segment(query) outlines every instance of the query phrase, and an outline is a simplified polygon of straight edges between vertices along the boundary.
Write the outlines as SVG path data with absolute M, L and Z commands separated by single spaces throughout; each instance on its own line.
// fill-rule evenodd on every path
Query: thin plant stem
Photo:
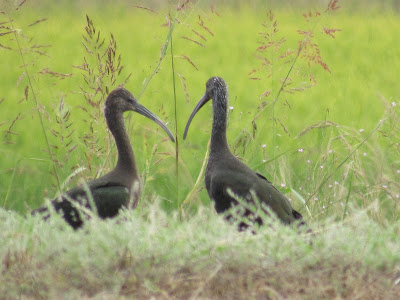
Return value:
M 344 207 L 343 215 L 342 220 L 344 221 L 346 217 L 347 210 L 349 201 L 352 188 L 352 173 L 350 173 L 351 178 L 350 178 L 348 191 L 345 204 Z
M 184 206 L 189 203 L 194 194 L 198 191 L 200 184 L 202 184 L 202 179 L 205 177 L 203 176 L 207 165 L 210 145 L 211 139 L 210 139 L 208 143 L 207 148 L 202 164 L 200 171 L 197 177 L 196 181 L 194 185 L 182 203 L 181 207 L 181 211 L 182 211 Z
M 32 94 L 36 107 L 37 112 L 40 122 L 42 130 L 45 140 L 48 152 L 49 152 L 50 158 L 52 162 L 53 171 L 55 176 L 58 189 L 60 190 L 60 181 L 58 175 L 56 166 L 54 161 L 52 158 L 52 154 L 50 145 L 49 141 L 44 124 L 38 101 L 36 95 L 27 66 L 24 57 L 18 36 L 17 32 L 14 28 L 14 26 L 11 17 L 9 16 L 10 21 L 18 48 L 19 53 L 23 64 L 24 69 L 28 79 L 28 83 L 32 92 Z
M 179 198 L 179 145 L 177 117 L 177 108 L 176 89 L 175 72 L 174 63 L 173 42 L 173 37 L 171 33 L 170 40 L 171 64 L 172 72 L 173 89 L 174 101 L 174 108 L 175 130 L 175 148 L 176 152 L 175 159 L 175 166 L 176 186 L 177 202 L 178 204 Z M 171 20 L 171 14 L 169 17 L 170 17 Z

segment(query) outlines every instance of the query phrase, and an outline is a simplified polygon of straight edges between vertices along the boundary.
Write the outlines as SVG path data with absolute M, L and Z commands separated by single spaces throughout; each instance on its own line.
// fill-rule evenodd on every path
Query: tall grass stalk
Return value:
M 28 70 L 27 66 L 19 39 L 19 37 L 13 23 L 12 19 L 10 15 L 8 15 L 9 20 L 15 40 L 17 44 L 18 50 L 28 81 L 29 86 L 35 103 L 35 106 L 40 123 L 43 135 L 45 139 L 46 146 L 52 163 L 53 172 L 55 177 L 58 190 L 60 190 L 60 182 L 57 169 L 56 164 L 54 160 L 53 153 L 51 149 L 49 140 L 47 135 L 47 131 L 44 124 L 39 102 L 37 99 L 35 90 L 33 86 L 29 70 Z M 19 7 L 24 3 L 22 2 Z
M 208 143 L 206 152 L 204 158 L 202 162 L 202 165 L 198 175 L 195 183 L 191 189 L 188 193 L 186 197 L 183 201 L 180 208 L 180 211 L 183 211 L 183 207 L 189 203 L 192 199 L 199 191 L 203 182 L 205 170 L 207 165 L 210 148 L 211 138 Z
M 171 70 L 173 89 L 174 105 L 174 109 L 175 131 L 175 167 L 176 187 L 176 200 L 178 204 L 179 202 L 179 146 L 178 125 L 177 104 L 175 75 L 174 58 L 173 35 L 171 35 L 170 38 L 170 42 L 171 64 Z M 171 24 L 174 24 L 175 21 L 171 19 L 171 15 L 169 12 L 169 16 Z

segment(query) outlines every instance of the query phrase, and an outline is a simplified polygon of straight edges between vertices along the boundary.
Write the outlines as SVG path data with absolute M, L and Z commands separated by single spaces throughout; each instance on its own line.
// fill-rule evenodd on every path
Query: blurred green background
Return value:
M 65 185 L 64 189 L 75 185 L 80 177 L 89 179 L 105 173 L 114 166 L 116 154 L 102 118 L 101 112 L 89 106 L 81 91 L 90 89 L 83 79 L 81 67 L 85 58 L 96 69 L 96 59 L 87 52 L 82 44 L 88 14 L 107 45 L 111 32 L 117 42 L 117 54 L 121 54 L 123 68 L 112 88 L 122 83 L 131 74 L 125 86 L 147 107 L 165 121 L 170 129 L 178 134 L 178 148 L 166 139 L 166 135 L 154 124 L 136 114 L 126 114 L 131 139 L 145 188 L 142 193 L 141 206 L 161 198 L 165 210 L 189 212 L 201 202 L 210 203 L 205 189 L 192 190 L 201 170 L 210 134 L 212 114 L 210 105 L 206 105 L 195 117 L 186 140 L 182 140 L 183 129 L 192 110 L 204 92 L 207 78 L 217 75 L 223 77 L 229 86 L 230 102 L 228 137 L 232 150 L 250 166 L 266 176 L 292 200 L 294 206 L 307 218 L 317 219 L 328 217 L 343 219 L 352 208 L 367 208 L 378 202 L 379 210 L 370 213 L 380 219 L 397 220 L 400 212 L 398 203 L 400 163 L 398 156 L 398 123 L 400 48 L 398 38 L 400 1 L 388 1 L 338 1 L 339 10 L 324 13 L 330 1 L 199 1 L 186 4 L 162 1 L 27 1 L 19 7 L 20 2 L 2 1 L 1 10 L 0 60 L 3 72 L 0 81 L 0 200 L 3 207 L 23 213 L 42 204 L 45 197 L 53 197 L 58 190 L 54 168 L 61 183 L 82 167 L 86 168 Z M 318 46 L 322 61 L 329 67 L 330 73 L 319 64 L 310 63 L 300 55 L 290 74 L 287 89 L 276 98 L 280 88 L 294 61 L 300 42 L 305 37 L 298 32 L 312 30 L 312 43 Z M 169 32 L 168 20 L 175 20 L 172 33 L 173 69 L 169 42 L 165 57 L 160 56 Z M 256 51 L 264 40 L 262 32 L 268 33 L 275 44 L 264 52 Z M 386 121 L 369 139 L 367 135 L 376 128 L 380 120 Z M 325 33 L 325 29 L 339 29 L 334 38 Z M 271 65 L 256 73 L 250 72 L 261 67 L 267 59 Z M 44 137 L 48 137 L 52 156 L 51 161 Z M 351 153 L 366 137 L 366 141 L 356 152 Z M 28 77 L 31 82 L 38 104 L 34 100 Z M 70 113 L 67 120 L 60 121 L 66 112 Z M 176 151 L 179 159 L 177 176 L 176 169 Z M 43 120 L 42 127 L 38 114 L 38 107 Z M 270 91 L 269 97 L 260 96 L 266 91 Z M 272 34 L 275 20 L 277 32 Z M 174 97 L 174 75 L 175 79 L 176 103 Z M 274 14 L 272 22 L 268 11 Z M 283 53 L 293 53 L 286 58 Z

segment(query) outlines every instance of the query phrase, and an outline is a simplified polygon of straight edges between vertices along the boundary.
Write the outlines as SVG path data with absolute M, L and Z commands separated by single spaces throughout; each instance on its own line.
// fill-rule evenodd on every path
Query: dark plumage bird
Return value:
M 289 224 L 302 218 L 301 214 L 294 210 L 286 197 L 280 192 L 262 175 L 252 170 L 232 154 L 228 146 L 226 135 L 227 124 L 228 90 L 225 81 L 219 77 L 212 77 L 207 81 L 205 94 L 200 100 L 194 109 L 187 122 L 183 138 L 185 139 L 188 131 L 189 126 L 193 118 L 203 105 L 212 99 L 213 111 L 213 123 L 211 137 L 210 153 L 205 175 L 205 183 L 209 196 L 214 202 L 217 213 L 223 213 L 234 206 L 242 209 L 240 214 L 243 218 L 239 223 L 239 230 L 246 229 L 250 223 L 256 223 L 261 226 L 264 223 L 261 217 L 255 214 L 245 206 L 252 205 L 256 208 L 255 203 L 251 191 L 256 195 L 261 205 L 266 204 L 277 216 L 283 223 Z M 228 189 L 245 201 L 246 205 L 238 205 L 238 201 L 229 194 Z M 228 213 L 226 217 L 229 221 L 234 219 L 231 213 Z
M 117 215 L 119 210 L 123 207 L 134 208 L 138 201 L 141 189 L 141 185 L 133 151 L 125 127 L 123 113 L 127 111 L 134 111 L 152 120 L 161 126 L 167 133 L 172 141 L 174 141 L 172 134 L 159 118 L 139 103 L 129 91 L 123 88 L 117 88 L 110 93 L 106 99 L 104 113 L 108 127 L 114 137 L 118 153 L 118 161 L 114 169 L 102 177 L 86 182 L 86 188 L 83 184 L 69 190 L 62 196 L 52 200 L 52 204 L 56 212 L 61 213 L 68 224 L 77 229 L 83 225 L 82 211 L 77 209 L 75 203 L 90 209 L 90 203 L 86 191 L 89 189 L 98 213 L 101 218 L 111 218 Z M 43 206 L 31 212 L 34 214 L 39 213 L 45 214 L 44 219 L 49 217 L 47 206 Z

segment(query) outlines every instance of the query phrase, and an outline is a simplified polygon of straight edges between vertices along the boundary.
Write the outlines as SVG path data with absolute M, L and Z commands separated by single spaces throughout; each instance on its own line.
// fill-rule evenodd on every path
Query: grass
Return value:
M 260 32 L 273 33 L 267 7 L 255 11 L 250 7 L 242 7 L 240 11 L 226 7 L 217 7 L 218 16 L 201 2 L 178 12 L 171 5 L 169 14 L 178 18 L 172 30 L 165 26 L 167 12 L 161 9 L 156 12 L 122 4 L 102 10 L 89 4 L 79 9 L 64 3 L 57 8 L 27 1 L 19 10 L 10 9 L 5 1 L 0 23 L 12 19 L 21 43 L 22 57 L 12 34 L 0 35 L 0 49 L 1 60 L 7 75 L 1 78 L 0 115 L 0 201 L 1 269 L 0 293 L 6 298 L 26 297 L 45 298 L 63 293 L 65 298 L 77 297 L 198 298 L 367 298 L 396 299 L 398 294 L 399 262 L 398 229 L 400 186 L 398 89 L 400 46 L 393 36 L 399 22 L 394 12 L 358 13 L 344 3 L 339 11 L 306 22 L 298 8 L 274 10 L 277 31 L 271 39 L 275 44 L 285 37 L 285 42 L 274 51 L 256 51 L 264 40 Z M 314 234 L 301 234 L 277 224 L 256 235 L 238 234 L 215 214 L 202 183 L 205 159 L 211 124 L 211 107 L 204 108 L 194 121 L 186 141 L 179 140 L 179 151 L 155 125 L 136 115 L 127 115 L 128 126 L 144 186 L 137 211 L 125 213 L 120 219 L 103 222 L 93 219 L 83 231 L 73 232 L 56 217 L 50 224 L 22 216 L 59 192 L 76 184 L 81 176 L 87 179 L 102 175 L 114 165 L 116 153 L 102 117 L 102 94 L 90 94 L 100 105 L 94 106 L 83 96 L 92 93 L 96 81 L 85 82 L 82 74 L 91 74 L 81 68 L 84 56 L 95 73 L 99 62 L 81 43 L 87 24 L 87 13 L 105 41 L 103 51 L 111 39 L 116 42 L 115 66 L 120 53 L 123 68 L 115 81 L 104 75 L 104 85 L 112 88 L 129 78 L 125 86 L 175 131 L 180 139 L 188 116 L 204 92 L 207 79 L 215 74 L 223 77 L 229 85 L 230 103 L 228 138 L 232 150 L 250 166 L 266 176 L 288 197 L 314 230 Z M 302 37 L 297 31 L 315 28 L 313 39 L 330 71 L 299 57 L 290 75 L 289 84 L 274 102 L 294 58 L 280 60 L 281 53 L 297 50 Z M 173 39 L 174 62 L 171 68 L 171 49 L 163 46 L 171 32 Z M 334 38 L 324 33 L 323 27 L 339 29 Z M 264 60 L 255 56 L 274 62 L 254 74 Z M 0 33 L 9 32 L 6 22 Z M 50 151 L 46 145 L 44 134 L 49 138 Z M 34 102 L 32 90 L 36 93 L 38 105 Z M 26 69 L 22 68 L 21 56 L 25 61 Z M 33 84 L 30 90 L 27 72 Z M 259 96 L 270 90 L 269 96 Z
M 84 230 L 74 232 L 59 218 L 53 218 L 49 224 L 32 218 L 25 219 L 14 213 L 1 212 L 1 239 L 9 246 L 8 251 L 2 246 L 2 270 L 3 278 L 0 290 L 4 298 L 30 297 L 45 298 L 60 294 L 65 298 L 116 298 L 120 297 L 172 299 L 223 298 L 237 299 L 250 298 L 274 299 L 283 297 L 312 299 L 329 298 L 395 299 L 399 292 L 399 274 L 396 268 L 400 258 L 400 247 L 397 239 L 399 224 L 388 224 L 383 227 L 372 221 L 365 212 L 356 212 L 344 223 L 322 222 L 313 236 L 305 234 L 300 235 L 291 229 L 276 222 L 256 235 L 239 233 L 216 215 L 208 213 L 212 208 L 207 206 L 185 221 L 165 213 L 156 203 L 145 209 L 125 213 L 117 220 L 104 221 L 92 220 Z

